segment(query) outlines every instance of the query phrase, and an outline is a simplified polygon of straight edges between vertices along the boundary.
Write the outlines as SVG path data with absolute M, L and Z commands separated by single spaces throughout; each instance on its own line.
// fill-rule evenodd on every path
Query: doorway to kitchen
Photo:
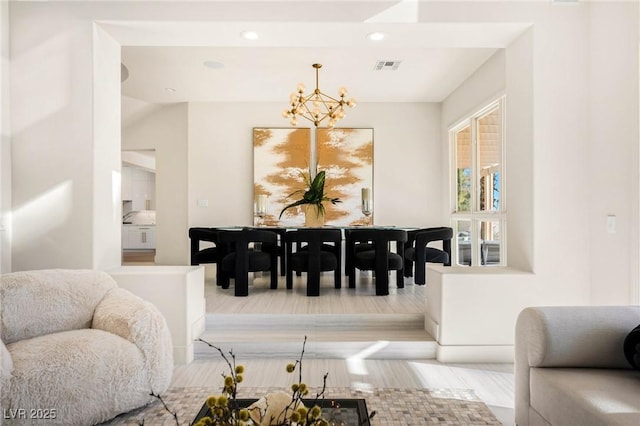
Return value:
M 155 265 L 156 245 L 156 155 L 155 150 L 123 150 L 122 156 L 122 265 Z

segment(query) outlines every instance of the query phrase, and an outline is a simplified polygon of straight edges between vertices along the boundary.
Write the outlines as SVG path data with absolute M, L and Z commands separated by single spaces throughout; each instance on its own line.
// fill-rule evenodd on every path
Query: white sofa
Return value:
M 173 369 L 171 337 L 164 318 L 153 305 L 118 286 L 107 273 L 87 270 L 43 270 L 4 274 L 0 280 L 0 404 L 5 424 L 38 424 L 89 425 L 98 423 L 154 401 L 149 392 L 162 393 L 169 387 Z
M 640 324 L 640 306 L 588 306 L 582 307 L 548 307 L 526 308 L 519 315 L 516 326 L 515 347 L 515 419 L 518 426 L 537 425 L 579 426 L 640 425 L 640 371 L 634 370 L 624 356 L 623 345 L 625 339 L 632 329 Z

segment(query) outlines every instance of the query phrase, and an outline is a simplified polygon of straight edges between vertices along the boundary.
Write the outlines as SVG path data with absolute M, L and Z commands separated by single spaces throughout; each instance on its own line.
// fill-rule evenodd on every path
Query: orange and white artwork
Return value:
M 362 212 L 362 189 L 367 187 L 372 194 L 373 186 L 373 128 L 318 128 L 316 132 L 316 140 L 317 152 L 316 157 L 317 171 L 325 170 L 326 174 L 325 193 L 328 197 L 338 197 L 342 202 L 334 205 L 326 203 L 325 225 L 338 226 L 352 226 L 373 224 L 373 216 L 366 217 Z
M 311 130 L 307 128 L 253 128 L 254 165 L 254 226 L 300 226 L 304 224 L 304 211 L 300 208 L 288 209 L 279 220 L 279 214 L 284 207 L 296 199 L 287 196 L 297 190 L 304 188 L 301 172 L 309 173 L 310 157 Z M 262 217 L 256 214 L 256 205 L 265 203 L 265 208 Z

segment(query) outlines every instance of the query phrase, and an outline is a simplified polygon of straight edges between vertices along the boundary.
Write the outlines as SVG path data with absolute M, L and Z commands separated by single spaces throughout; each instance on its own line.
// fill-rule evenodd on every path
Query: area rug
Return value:
M 349 388 L 330 388 L 325 393 L 325 398 L 365 398 L 368 412 L 377 412 L 371 421 L 371 426 L 446 425 L 497 425 L 501 424 L 486 405 L 480 401 L 472 390 L 464 389 L 419 389 L 375 388 L 365 392 Z M 189 426 L 209 395 L 219 394 L 219 388 L 195 387 L 177 388 L 171 388 L 163 395 L 163 399 L 171 411 L 176 413 L 180 426 Z M 119 416 L 101 426 L 131 425 L 162 426 L 176 425 L 175 419 L 167 412 L 158 400 L 150 405 Z M 276 389 L 258 388 L 241 388 L 237 398 L 247 398 L 258 397 Z

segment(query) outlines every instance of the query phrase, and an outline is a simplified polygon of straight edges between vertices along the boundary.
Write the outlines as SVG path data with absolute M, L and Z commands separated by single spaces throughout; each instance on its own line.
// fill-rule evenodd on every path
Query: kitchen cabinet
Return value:
M 123 166 L 121 174 L 122 180 L 122 189 L 121 187 L 122 200 L 128 201 L 132 201 L 131 210 L 139 211 L 140 210 L 155 210 L 155 173 L 135 167 Z
M 156 243 L 155 226 L 151 225 L 123 225 L 122 230 L 122 248 L 125 250 L 150 250 L 156 248 Z
M 133 200 L 132 175 L 132 167 L 122 167 L 121 176 L 121 180 L 122 184 L 121 193 L 122 200 Z

